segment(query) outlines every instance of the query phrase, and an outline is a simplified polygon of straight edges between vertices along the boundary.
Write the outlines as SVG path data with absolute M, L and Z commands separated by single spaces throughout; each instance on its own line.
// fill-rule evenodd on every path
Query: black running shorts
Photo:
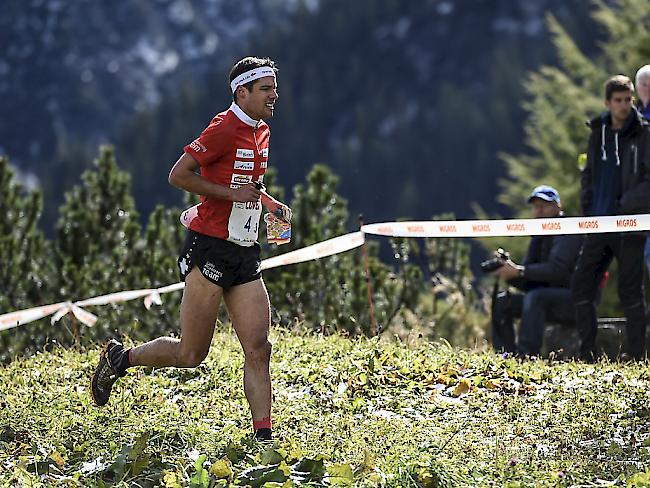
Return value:
M 252 246 L 246 247 L 221 239 L 212 237 L 189 230 L 178 261 L 181 281 L 185 281 L 186 277 L 196 265 L 205 278 L 224 289 L 250 282 L 259 279 L 261 275 L 260 246 L 256 243 Z

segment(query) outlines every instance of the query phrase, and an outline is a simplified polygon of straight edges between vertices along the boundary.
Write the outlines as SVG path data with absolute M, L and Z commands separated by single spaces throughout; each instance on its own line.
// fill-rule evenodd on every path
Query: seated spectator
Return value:
M 582 237 L 578 235 L 545 235 L 532 237 L 522 264 L 518 264 L 508 259 L 492 273 L 519 289 L 522 293 L 500 292 L 495 296 L 492 309 L 492 330 L 493 344 L 496 350 L 531 356 L 539 356 L 542 346 L 546 321 L 565 323 L 574 323 L 574 312 L 570 288 L 571 278 L 582 244 Z M 528 199 L 534 218 L 551 218 L 563 216 L 559 193 L 552 187 L 543 185 L 535 188 Z M 515 339 L 514 318 L 522 318 L 517 339 Z

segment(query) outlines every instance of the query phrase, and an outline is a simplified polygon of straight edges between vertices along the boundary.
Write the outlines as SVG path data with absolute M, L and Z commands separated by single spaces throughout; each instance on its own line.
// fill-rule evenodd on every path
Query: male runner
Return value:
M 184 148 L 184 152 L 170 172 L 169 181 L 173 185 L 201 196 L 198 214 L 190 223 L 186 241 L 178 261 L 181 277 L 185 282 L 180 312 L 181 338 L 161 337 L 128 350 L 116 340 L 107 343 L 92 379 L 92 396 L 98 406 L 107 404 L 113 383 L 132 366 L 195 368 L 202 362 L 209 350 L 222 296 L 245 355 L 244 374 L 244 389 L 252 414 L 255 437 L 262 440 L 271 439 L 271 382 L 269 370 L 271 347 L 268 337 L 270 322 L 270 303 L 260 270 L 260 248 L 257 241 L 262 202 L 273 214 L 282 214 L 287 221 L 292 217 L 289 207 L 263 194 L 263 177 L 267 167 L 270 130 L 263 120 L 272 117 L 278 96 L 276 78 L 277 69 L 273 60 L 248 57 L 236 62 L 229 75 L 233 101 L 229 109 L 216 115 L 199 137 Z

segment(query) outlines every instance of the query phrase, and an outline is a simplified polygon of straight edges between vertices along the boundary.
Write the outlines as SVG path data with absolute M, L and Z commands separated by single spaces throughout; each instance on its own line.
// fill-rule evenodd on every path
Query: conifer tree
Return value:
M 46 247 L 44 236 L 38 228 L 38 222 L 42 209 L 42 194 L 38 191 L 26 192 L 20 184 L 15 181 L 13 172 L 6 158 L 0 157 L 0 260 L 3 264 L 0 274 L 0 311 L 7 312 L 20 307 L 27 306 L 42 297 L 47 276 L 41 273 L 45 261 L 42 255 Z
M 66 202 L 60 209 L 55 246 L 56 263 L 60 270 L 59 285 L 60 298 L 76 300 L 112 292 L 143 287 L 138 280 L 140 274 L 137 268 L 141 265 L 136 248 L 140 235 L 140 227 L 133 199 L 130 193 L 130 175 L 117 168 L 112 147 L 102 146 L 93 168 L 82 175 L 82 183 L 66 193 Z M 127 313 L 120 316 L 117 312 L 133 304 L 96 307 L 91 311 L 102 318 L 96 327 L 81 329 L 92 339 L 103 339 L 109 331 L 123 326 Z
M 49 246 L 38 226 L 38 222 L 42 209 L 42 194 L 38 191 L 27 192 L 16 180 L 7 158 L 0 157 L 0 261 L 2 265 L 0 272 L 0 315 L 46 303 L 50 299 L 51 291 L 48 285 L 51 281 L 52 271 Z M 0 361 L 6 361 L 32 343 L 43 344 L 45 340 L 40 330 L 23 326 L 0 332 Z

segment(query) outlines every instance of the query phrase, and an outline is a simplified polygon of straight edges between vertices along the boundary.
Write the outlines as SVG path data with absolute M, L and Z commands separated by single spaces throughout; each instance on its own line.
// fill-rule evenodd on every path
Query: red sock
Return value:
M 254 431 L 256 431 L 263 428 L 271 429 L 272 427 L 272 422 L 271 417 L 266 417 L 259 420 L 253 420 L 253 427 Z

